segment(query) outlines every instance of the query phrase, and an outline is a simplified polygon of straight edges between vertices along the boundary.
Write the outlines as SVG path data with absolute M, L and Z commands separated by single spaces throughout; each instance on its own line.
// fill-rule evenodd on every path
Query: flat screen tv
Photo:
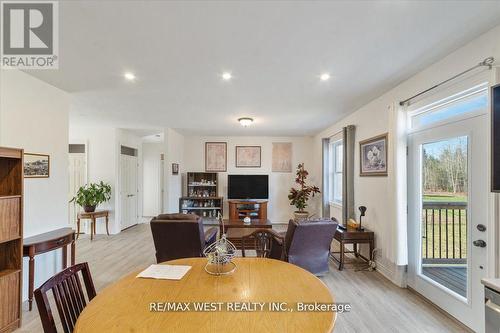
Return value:
M 268 175 L 228 175 L 228 199 L 268 199 L 269 195 L 268 184 Z
M 491 165 L 491 188 L 492 192 L 500 192 L 500 85 L 497 85 L 491 88 L 491 106 L 492 110 L 491 115 Z

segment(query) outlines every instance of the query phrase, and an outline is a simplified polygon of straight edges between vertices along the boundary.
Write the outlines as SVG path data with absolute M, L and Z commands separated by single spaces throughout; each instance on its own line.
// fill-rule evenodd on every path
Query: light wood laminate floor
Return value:
M 331 263 L 330 273 L 322 278 L 331 291 L 335 298 L 336 302 L 350 303 L 352 307 L 352 312 L 338 315 L 334 332 L 428 332 L 468 332 L 465 328 L 439 311 L 432 305 L 416 294 L 396 286 L 380 274 L 376 272 L 356 271 L 351 268 L 340 271 Z M 140 224 L 117 235 L 97 235 L 93 242 L 85 235 L 77 241 L 77 262 L 88 261 L 97 292 L 126 274 L 145 267 L 155 262 L 153 242 L 148 224 Z M 23 325 L 16 333 L 27 332 L 34 333 L 43 332 L 35 304 L 32 312 L 27 311 L 26 302 L 23 306 Z

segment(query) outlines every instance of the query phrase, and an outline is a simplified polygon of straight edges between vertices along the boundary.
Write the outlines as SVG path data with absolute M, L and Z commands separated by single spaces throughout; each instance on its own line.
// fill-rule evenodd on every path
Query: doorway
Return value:
M 408 140 L 408 238 L 409 250 L 408 285 L 478 333 L 484 331 L 484 293 L 480 280 L 488 274 L 488 254 L 486 248 L 487 234 L 489 230 L 488 143 L 487 89 L 479 88 L 472 93 L 465 94 L 461 97 L 454 96 L 452 101 L 447 100 L 437 107 L 435 102 L 432 108 L 415 113 L 411 122 L 415 127 Z
M 75 196 L 79 188 L 87 183 L 87 165 L 86 144 L 69 144 L 69 168 L 68 166 L 69 174 L 69 191 L 68 193 L 69 201 Z M 83 209 L 75 202 L 69 202 L 69 214 L 68 219 L 69 223 L 76 231 L 77 215 Z M 81 230 L 88 230 L 87 229 L 86 223 Z
M 135 225 L 138 223 L 138 164 L 137 149 L 125 146 L 121 146 L 120 165 L 120 203 L 121 231 Z

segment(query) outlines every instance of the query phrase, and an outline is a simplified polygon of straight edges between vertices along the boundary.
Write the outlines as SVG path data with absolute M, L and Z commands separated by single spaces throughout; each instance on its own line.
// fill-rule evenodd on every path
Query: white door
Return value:
M 69 201 L 75 196 L 77 192 L 80 187 L 86 184 L 86 153 L 69 153 Z M 82 210 L 80 206 L 74 202 L 69 202 L 69 224 L 76 229 L 77 214 Z
M 134 225 L 137 224 L 137 220 L 138 200 L 137 196 L 138 192 L 137 184 L 138 168 L 137 157 L 122 154 L 120 160 L 120 194 L 121 210 L 120 214 L 121 218 L 121 228 L 122 230 Z
M 484 294 L 480 280 L 488 274 L 487 246 L 494 246 L 487 243 L 489 230 L 488 215 L 488 116 L 482 111 L 467 119 L 457 120 L 419 131 L 409 135 L 408 158 L 408 236 L 409 250 L 408 285 L 472 329 L 478 332 L 484 332 Z

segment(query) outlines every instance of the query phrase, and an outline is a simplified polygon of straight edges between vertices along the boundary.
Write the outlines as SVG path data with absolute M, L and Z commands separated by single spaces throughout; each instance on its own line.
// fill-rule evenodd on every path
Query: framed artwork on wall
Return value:
M 50 156 L 45 154 L 25 153 L 24 156 L 24 178 L 49 178 L 50 174 Z
M 236 146 L 236 167 L 249 168 L 255 168 L 253 167 L 261 168 L 261 146 Z
M 179 173 L 179 164 L 177 163 L 172 163 L 172 175 L 178 175 Z
M 292 143 L 288 142 L 280 142 L 278 143 L 274 142 L 272 148 L 272 172 L 279 172 L 288 173 L 292 172 Z
M 388 139 L 388 134 L 386 133 L 366 140 L 360 141 L 360 176 L 388 176 Z
M 227 142 L 205 142 L 205 172 L 227 172 Z

